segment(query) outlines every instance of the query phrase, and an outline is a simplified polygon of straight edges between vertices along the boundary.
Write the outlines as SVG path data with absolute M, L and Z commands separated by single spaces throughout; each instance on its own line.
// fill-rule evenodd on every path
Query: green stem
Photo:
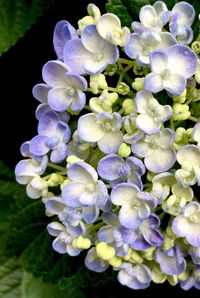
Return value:
M 199 119 L 195 117 L 191 116 L 188 118 L 188 119 L 197 123 L 198 121 L 199 123 Z
M 66 169 L 63 167 L 57 165 L 53 163 L 49 162 L 47 165 L 47 166 L 60 171 L 65 171 L 66 173 Z
M 175 131 L 174 122 L 172 118 L 170 118 L 170 128 L 174 131 Z
M 120 59 L 119 57 L 118 62 L 129 65 L 131 62 L 132 64 L 132 61 L 127 59 L 121 58 Z

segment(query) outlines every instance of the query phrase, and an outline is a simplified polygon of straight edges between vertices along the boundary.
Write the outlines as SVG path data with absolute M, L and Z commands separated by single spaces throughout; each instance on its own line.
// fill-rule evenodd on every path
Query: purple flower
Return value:
M 136 59 L 139 65 L 145 66 L 149 66 L 150 61 L 149 56 L 152 52 L 159 49 L 160 50 L 166 50 L 171 46 L 177 43 L 176 39 L 173 36 L 173 35 L 167 32 L 162 32 L 159 34 L 155 32 L 148 31 L 144 31 L 141 35 L 137 33 L 132 33 L 130 37 L 129 43 L 125 46 L 125 52 L 127 56 L 133 59 Z
M 175 247 L 168 249 L 170 250 L 165 250 L 158 248 L 156 249 L 154 258 L 156 262 L 160 265 L 162 272 L 163 272 L 168 275 L 171 275 L 180 274 L 185 271 L 186 267 L 186 262 L 178 246 L 175 246 Z
M 57 55 L 58 59 L 63 59 L 63 55 L 64 47 L 67 42 L 73 38 L 79 37 L 76 31 L 76 30 L 68 21 L 62 20 L 57 23 L 55 27 L 53 37 L 53 41 L 54 49 Z
M 103 213 L 102 215 L 103 221 L 107 224 L 98 230 L 98 238 L 100 242 L 105 242 L 107 243 L 115 249 L 115 255 L 118 256 L 124 256 L 128 253 L 129 245 L 124 242 L 123 239 L 123 228 L 120 223 L 117 215 L 111 212 L 107 213 Z
M 67 146 L 66 144 L 69 140 L 71 135 L 69 126 L 65 123 L 60 120 L 56 113 L 52 111 L 48 111 L 46 114 L 41 117 L 39 122 L 38 129 L 38 135 L 31 140 L 30 145 L 30 152 L 37 156 L 41 156 L 47 154 L 51 150 L 50 160 L 55 163 L 63 161 L 66 157 L 67 153 Z
M 83 221 L 83 217 L 81 211 L 82 210 L 67 207 L 62 198 L 58 197 L 51 197 L 45 202 L 45 206 L 46 210 L 55 215 L 58 215 L 59 220 L 65 225 L 67 232 L 74 236 L 78 236 L 84 233 L 86 229 L 85 225 Z
M 124 229 L 122 235 L 125 243 L 129 243 L 132 248 L 136 250 L 144 250 L 150 248 L 151 246 L 155 246 L 158 247 L 162 245 L 164 240 L 164 236 L 162 234 L 159 230 L 160 222 L 159 218 L 154 214 L 151 214 L 148 218 L 144 219 L 140 225 L 136 230 L 128 229 Z
M 67 67 L 69 67 L 74 73 L 79 74 L 85 74 L 83 73 L 94 74 L 101 73 L 105 69 L 108 64 L 112 64 L 116 62 L 119 56 L 118 48 L 107 41 L 101 38 L 97 31 L 96 26 L 92 24 L 84 28 L 80 38 L 74 38 L 66 43 L 64 51 L 64 61 Z
M 87 253 L 87 255 L 85 259 L 85 266 L 89 269 L 96 272 L 102 272 L 106 270 L 109 266 L 108 262 L 103 260 L 97 256 L 96 250 L 93 246 Z
M 80 117 L 78 123 L 78 134 L 84 141 L 89 142 L 97 142 L 99 149 L 103 152 L 107 154 L 115 153 L 123 141 L 123 135 L 120 130 L 122 125 L 122 120 L 120 114 L 114 112 L 113 114 L 107 113 L 93 114 L 95 113 L 89 113 Z
M 81 250 L 73 247 L 72 243 L 74 239 L 74 237 L 70 234 L 67 231 L 65 227 L 61 224 L 57 222 L 53 222 L 49 224 L 48 223 L 47 229 L 49 234 L 52 236 L 56 237 L 56 239 L 54 240 L 52 245 L 54 250 L 61 254 L 63 254 L 67 253 L 71 256 L 76 256 L 80 254 Z
M 62 193 L 63 199 L 66 205 L 73 208 L 88 207 L 103 207 L 106 203 L 108 198 L 108 194 L 107 189 L 105 185 L 102 181 L 98 180 L 97 174 L 94 168 L 88 164 L 84 162 L 76 162 L 71 165 L 68 169 L 67 173 L 68 177 L 72 182 L 68 183 L 63 189 Z M 90 213 L 86 216 L 90 217 Z
M 141 264 L 133 265 L 129 263 L 125 262 L 123 263 L 122 264 L 120 270 L 118 274 L 118 279 L 121 284 L 124 285 L 128 286 L 129 288 L 137 290 L 138 289 L 144 289 L 148 287 L 149 287 L 151 280 L 151 273 L 149 269 L 146 265 Z
M 30 157 L 27 159 L 21 160 L 16 166 L 15 170 L 15 174 L 17 182 L 25 185 L 31 182 L 33 178 L 44 173 L 46 169 L 48 161 L 48 157 L 46 155 L 42 156 L 34 156 L 34 155 L 30 153 L 30 142 L 25 142 L 21 147 L 21 152 L 24 157 Z
M 119 212 L 119 220 L 122 225 L 127 228 L 136 229 L 140 226 L 143 220 L 144 219 L 149 217 L 151 213 L 151 208 L 155 208 L 157 202 L 155 198 L 148 193 L 139 190 L 137 186 L 131 183 L 121 183 L 114 187 L 111 193 L 111 199 L 112 203 L 118 206 L 122 206 Z
M 190 273 L 187 279 L 183 281 L 181 281 L 180 285 L 183 290 L 188 290 L 192 288 L 193 286 L 197 289 L 200 289 L 200 266 L 195 266 L 192 264 L 190 265 L 191 269 L 190 267 Z
M 142 189 L 143 187 L 141 179 L 141 174 L 142 176 L 145 172 L 145 168 L 142 162 L 138 159 L 134 157 L 129 157 L 125 160 L 119 156 L 115 154 L 111 154 L 103 158 L 99 161 L 98 168 L 98 172 L 101 177 L 109 181 L 111 185 L 115 185 L 122 182 L 129 182 L 134 184 L 138 186 L 139 189 Z
M 186 86 L 186 80 L 192 76 L 196 72 L 197 68 L 198 61 L 195 53 L 189 48 L 183 45 L 174 45 L 165 52 L 160 50 L 154 51 L 150 56 L 150 64 L 152 72 L 145 77 L 144 85 L 147 90 L 153 93 L 159 92 L 165 89 L 172 94 L 176 95 L 180 95 L 184 90 Z
M 41 89 L 35 90 L 34 91 L 38 98 L 42 91 L 44 96 L 47 91 L 48 91 L 48 103 L 50 107 L 54 110 L 59 111 L 71 110 L 77 112 L 83 109 L 84 105 L 85 105 L 86 97 L 83 91 L 87 90 L 87 81 L 81 76 L 77 74 L 72 72 L 68 72 L 68 69 L 64 63 L 60 61 L 48 61 L 44 66 L 42 71 L 43 79 L 46 83 L 46 84 L 52 88 L 49 90 L 44 86 L 40 84 Z M 43 89 L 46 88 L 44 91 Z
M 175 151 L 172 146 L 174 139 L 174 134 L 172 130 L 166 128 L 153 135 L 146 135 L 142 138 L 135 142 L 132 146 L 132 152 L 140 157 L 144 157 L 144 163 L 147 169 L 155 173 L 160 173 L 166 171 L 171 168 L 174 164 L 176 160 L 176 155 Z
M 177 39 L 181 44 L 190 44 L 193 38 L 193 31 L 191 28 L 191 26 L 194 20 L 195 16 L 195 11 L 193 7 L 188 3 L 183 1 L 183 2 L 176 3 L 176 4 L 172 10 L 171 15 L 171 21 L 169 25 L 170 31 Z
M 175 217 L 172 223 L 172 228 L 175 234 L 180 237 L 186 237 L 187 241 L 192 245 L 196 247 L 200 247 L 200 232 L 199 234 L 200 226 L 200 204 L 197 202 L 189 202 L 185 207 L 182 215 Z
M 161 124 L 169 119 L 172 114 L 172 108 L 168 105 L 162 105 L 154 98 L 150 92 L 146 90 L 142 90 L 136 94 L 135 101 L 135 106 L 138 113 L 140 113 L 141 114 L 136 117 L 136 123 L 137 127 L 147 134 L 154 134 L 160 130 L 161 126 Z

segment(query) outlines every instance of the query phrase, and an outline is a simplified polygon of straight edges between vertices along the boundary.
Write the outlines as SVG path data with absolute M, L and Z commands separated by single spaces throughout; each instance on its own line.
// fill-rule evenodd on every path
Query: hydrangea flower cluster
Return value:
M 180 284 L 181 288 L 187 290 L 193 287 L 200 289 L 200 204 L 197 190 L 200 185 L 200 115 L 199 111 L 200 93 L 200 37 L 189 46 L 193 39 L 192 25 L 195 15 L 193 7 L 185 2 L 178 2 L 170 12 L 163 1 L 157 1 L 153 6 L 149 5 L 142 7 L 139 17 L 140 22 L 132 22 L 133 33 L 126 27 L 122 27 L 119 18 L 111 13 L 102 14 L 94 4 L 88 4 L 88 15 L 79 21 L 77 30 L 68 22 L 63 20 L 56 25 L 52 42 L 58 59 L 47 62 L 42 69 L 43 83 L 37 84 L 33 89 L 33 95 L 40 103 L 36 111 L 38 122 L 38 135 L 22 145 L 21 150 L 24 159 L 17 164 L 15 172 L 17 181 L 26 186 L 28 196 L 33 199 L 42 199 L 48 216 L 53 218 L 47 229 L 53 237 L 53 249 L 60 253 L 76 256 L 86 249 L 85 266 L 96 272 L 103 272 L 110 266 L 118 273 L 118 282 L 133 289 L 146 289 L 152 282 L 161 283 L 167 280 L 171 285 Z

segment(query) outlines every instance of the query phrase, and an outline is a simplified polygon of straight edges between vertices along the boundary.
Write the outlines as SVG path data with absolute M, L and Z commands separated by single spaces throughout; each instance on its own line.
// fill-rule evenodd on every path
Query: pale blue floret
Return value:
M 156 50 L 150 54 L 150 64 L 152 72 L 145 77 L 144 85 L 145 89 L 153 93 L 161 92 L 164 88 L 170 93 L 177 96 L 181 94 L 184 90 L 186 86 L 187 79 L 191 77 L 196 71 L 198 62 L 196 54 L 189 48 L 183 45 L 174 45 L 166 51 Z
M 174 139 L 174 134 L 172 130 L 166 128 L 152 135 L 146 135 L 140 139 L 132 145 L 132 152 L 140 157 L 144 158 L 144 163 L 147 169 L 155 173 L 160 173 L 166 171 L 171 168 L 174 164 L 176 160 L 176 155 L 175 151 L 172 146 Z
M 91 213 L 95 213 L 93 209 L 97 207 L 102 208 L 106 205 L 108 198 L 108 194 L 107 189 L 105 185 L 102 181 L 98 180 L 97 174 L 94 168 L 88 164 L 84 162 L 74 162 L 68 169 L 67 173 L 68 177 L 72 182 L 68 183 L 63 189 L 62 194 L 63 199 L 66 205 L 73 208 L 88 207 L 92 207 L 87 213 L 86 218 L 91 216 Z M 89 217 L 87 221 L 90 221 Z
M 149 66 L 150 64 L 150 54 L 154 51 L 159 49 L 160 50 L 166 50 L 171 46 L 177 43 L 176 39 L 173 36 L 173 35 L 168 32 L 163 32 L 159 33 L 148 31 L 144 31 L 141 35 L 137 33 L 132 33 L 130 37 L 129 43 L 125 46 L 125 52 L 130 58 L 135 59 L 136 59 L 139 65 L 145 66 Z
M 95 247 L 92 247 L 89 251 L 88 249 L 87 255 L 85 259 L 85 266 L 89 269 L 96 272 L 102 272 L 106 270 L 109 266 L 108 262 L 103 260 L 97 256 L 96 250 Z
M 78 121 L 78 134 L 84 141 L 89 142 L 97 142 L 99 149 L 103 152 L 107 154 L 116 153 L 123 140 L 123 135 L 120 130 L 122 125 L 122 120 L 120 114 L 114 112 L 113 114 L 107 113 L 93 114 L 95 113 L 89 113 L 80 117 Z
M 129 182 L 133 183 L 138 186 L 138 187 L 141 191 L 143 187 L 141 177 L 145 172 L 145 168 L 141 160 L 138 159 L 134 157 L 129 157 L 125 160 L 119 156 L 115 154 L 110 154 L 112 155 L 108 155 L 100 160 L 98 166 L 98 172 L 100 176 L 104 179 L 108 180 L 111 185 L 113 186 L 119 184 L 117 183 L 125 182 Z
M 118 275 L 118 281 L 123 285 L 125 285 L 132 289 L 136 290 L 140 289 L 144 289 L 148 287 L 149 287 L 151 280 L 151 272 L 149 268 L 145 265 L 144 264 L 140 264 L 132 265 L 131 263 L 123 262 L 120 268 Z
M 67 155 L 67 147 L 66 143 L 69 141 L 71 134 L 69 126 L 64 122 L 60 120 L 56 113 L 52 111 L 49 111 L 41 117 L 39 122 L 38 129 L 38 135 L 33 138 L 30 142 L 30 152 L 37 156 L 41 156 L 47 154 L 51 150 L 50 160 L 55 163 L 63 161 Z
M 182 254 L 178 245 L 176 245 L 168 250 L 164 250 L 160 248 L 157 248 L 155 252 L 155 255 L 154 260 L 159 264 L 162 271 L 164 273 L 168 275 L 171 275 L 180 274 L 184 272 L 186 268 L 186 262 Z
M 125 227 L 129 229 L 136 229 L 141 225 L 142 221 L 150 216 L 151 212 L 151 208 L 155 208 L 157 204 L 157 200 L 150 194 L 148 192 L 140 191 L 138 187 L 131 183 L 121 183 L 114 187 L 111 193 L 111 199 L 112 203 L 118 206 L 122 206 L 119 212 L 119 220 L 121 224 Z
M 187 279 L 183 281 L 180 282 L 180 287 L 184 290 L 189 290 L 194 286 L 196 289 L 200 290 L 200 266 L 194 266 L 193 264 L 189 264 L 188 267 L 189 270 L 190 268 L 190 273 Z
M 57 55 L 58 59 L 63 59 L 63 55 L 64 47 L 67 42 L 73 38 L 79 37 L 78 36 L 76 29 L 68 22 L 69 21 L 63 20 L 57 23 L 55 27 L 53 37 L 53 41 L 54 49 Z
M 21 152 L 23 156 L 27 158 L 23 160 L 19 161 L 15 168 L 15 174 L 17 182 L 21 184 L 25 185 L 31 182 L 33 178 L 44 173 L 46 169 L 48 161 L 48 159 L 47 155 L 41 156 L 36 156 L 30 153 L 30 142 L 25 142 L 21 147 Z
M 193 36 L 193 31 L 191 27 L 195 17 L 195 11 L 194 9 L 189 3 L 185 2 L 178 2 L 180 3 L 176 3 L 172 10 L 171 15 L 171 21 L 169 24 L 170 31 L 177 39 L 181 44 L 189 44 L 192 42 Z
M 125 243 L 129 243 L 132 249 L 142 251 L 140 250 L 145 250 L 153 246 L 158 247 L 159 247 L 163 244 L 164 240 L 164 236 L 162 234 L 159 229 L 160 224 L 160 220 L 156 214 L 151 214 L 148 218 L 144 219 L 143 220 L 139 227 L 135 230 L 131 229 L 124 229 L 122 232 L 122 236 L 123 240 Z
M 172 114 L 172 108 L 168 105 L 162 105 L 153 97 L 151 93 L 146 90 L 142 90 L 136 94 L 135 101 L 135 106 L 138 113 L 140 113 L 141 114 L 136 117 L 136 123 L 137 127 L 147 134 L 154 134 L 160 130 L 161 124 L 169 119 Z
M 119 52 L 117 46 L 111 44 L 106 40 L 100 37 L 97 31 L 96 26 L 92 24 L 86 27 L 83 31 L 81 35 L 81 39 L 79 38 L 75 38 L 66 43 L 64 51 L 64 62 L 74 73 L 78 74 L 82 74 L 86 73 L 91 75 L 92 74 L 96 74 L 100 73 L 105 69 L 108 64 L 112 64 L 116 62 L 119 56 Z
M 197 122 L 193 128 L 192 133 L 193 140 L 194 139 L 197 143 L 197 145 L 200 149 L 200 122 L 198 122 L 198 124 Z
M 181 169 L 179 169 L 175 172 L 175 176 L 177 180 L 183 187 L 187 187 L 191 185 L 198 184 L 199 187 L 200 183 L 200 148 L 194 145 L 186 145 L 181 148 L 177 153 L 177 160 L 180 165 L 181 165 Z
M 133 22 L 132 24 L 132 28 L 135 32 L 140 33 L 147 31 L 161 32 L 163 27 L 166 25 L 169 20 L 170 16 L 170 13 L 165 3 L 161 1 L 156 1 L 152 6 L 150 5 L 146 5 L 141 8 L 139 15 L 140 22 Z
M 173 222 L 172 223 L 172 228 L 175 234 L 180 237 L 186 237 L 187 241 L 192 245 L 196 247 L 200 247 L 200 232 L 199 234 L 200 226 L 200 204 L 197 202 L 189 202 L 185 207 L 182 214 L 174 218 Z
M 118 256 L 125 256 L 128 252 L 129 246 L 128 244 L 124 242 L 123 238 L 124 228 L 120 223 L 117 215 L 112 212 L 108 212 L 110 213 L 104 213 L 102 214 L 102 218 L 106 225 L 99 229 L 98 233 L 98 237 L 99 241 L 108 243 L 111 246 L 115 249 L 115 255 Z
M 84 92 L 87 88 L 87 81 L 82 77 L 73 72 L 69 72 L 69 70 L 63 62 L 59 61 L 48 61 L 44 66 L 42 71 L 43 79 L 48 86 L 50 86 L 49 91 L 43 84 L 43 90 L 34 90 L 34 92 L 37 96 L 42 98 L 42 91 L 44 96 L 48 90 L 48 103 L 51 108 L 56 111 L 62 112 L 67 110 L 71 110 L 77 112 L 83 109 L 86 101 L 86 96 Z
M 72 243 L 74 239 L 74 236 L 73 236 L 67 232 L 66 227 L 58 222 L 53 222 L 49 224 L 48 223 L 47 229 L 49 234 L 52 236 L 56 237 L 52 244 L 54 250 L 61 254 L 65 254 L 66 253 L 71 256 L 76 256 L 80 254 L 81 250 L 73 247 Z

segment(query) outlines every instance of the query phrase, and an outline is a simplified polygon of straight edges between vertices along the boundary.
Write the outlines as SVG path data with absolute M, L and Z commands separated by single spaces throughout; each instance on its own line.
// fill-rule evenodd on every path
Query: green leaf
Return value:
M 14 173 L 7 167 L 3 161 L 0 161 L 0 177 L 1 179 L 14 180 Z
M 0 265 L 0 297 L 5 298 L 21 298 L 21 287 L 22 271 L 15 257 L 10 259 L 7 259 L 4 263 Z
M 108 3 L 106 5 L 107 12 L 113 13 L 117 15 L 120 19 L 123 27 L 124 26 L 130 27 L 132 20 L 131 16 L 128 11 L 123 2 L 123 0 L 108 0 Z
M 10 46 L 14 45 L 20 37 L 21 37 L 25 34 L 26 30 L 30 28 L 32 24 L 36 21 L 38 17 L 42 15 L 45 9 L 49 8 L 54 1 L 55 0 L 44 1 L 46 0 L 34 0 L 30 1 L 24 0 L 2 0 L 0 3 L 0 55 L 11 47 Z
M 69 289 L 69 291 L 64 290 L 60 290 L 58 286 L 53 284 L 47 283 L 42 282 L 42 280 L 38 278 L 34 278 L 32 274 L 25 272 L 24 271 L 22 282 L 22 297 L 20 298 L 42 298 L 46 297 L 51 298 L 55 298 L 59 297 L 60 298 L 64 298 L 68 297 L 73 298 L 77 297 L 78 298 L 83 298 L 85 297 L 81 291 L 77 288 L 78 289 Z

